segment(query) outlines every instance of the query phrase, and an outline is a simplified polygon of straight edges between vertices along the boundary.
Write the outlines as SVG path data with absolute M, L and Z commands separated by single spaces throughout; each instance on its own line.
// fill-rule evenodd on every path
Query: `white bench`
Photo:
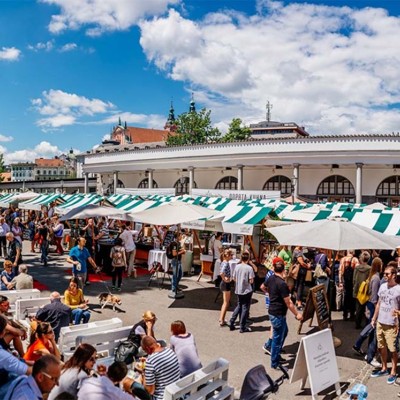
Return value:
M 42 307 L 50 303 L 50 297 L 38 297 L 40 298 L 26 299 L 17 299 L 15 306 L 15 314 L 17 320 L 25 320 L 31 316 L 35 316 L 38 310 Z
M 88 343 L 94 346 L 100 359 L 100 363 L 108 365 L 114 360 L 115 351 L 118 346 L 120 342 L 127 340 L 132 327 L 126 326 L 97 333 L 90 333 L 82 332 L 76 339 L 76 346 L 82 343 Z M 64 361 L 68 359 L 72 355 L 72 351 L 71 353 L 64 353 Z
M 0 291 L 0 295 L 6 296 L 7 297 L 10 304 L 10 309 L 9 311 L 13 316 L 15 319 L 16 307 L 16 301 L 19 299 L 31 299 L 40 298 L 41 292 L 37 289 L 25 289 L 21 290 L 8 290 Z
M 164 400 L 176 400 L 181 398 L 185 398 L 185 400 L 194 400 L 211 399 L 216 400 L 233 399 L 234 393 L 234 388 L 228 385 L 228 376 L 229 362 L 222 358 L 219 359 L 183 378 L 174 383 L 167 386 L 164 393 Z
M 86 323 L 87 324 L 73 325 L 68 327 L 64 327 L 60 329 L 59 346 L 60 351 L 65 357 L 65 354 L 72 354 L 76 347 L 76 340 L 78 336 L 83 336 L 83 335 L 99 333 L 122 327 L 122 320 L 118 318 L 113 318 L 111 319 Z

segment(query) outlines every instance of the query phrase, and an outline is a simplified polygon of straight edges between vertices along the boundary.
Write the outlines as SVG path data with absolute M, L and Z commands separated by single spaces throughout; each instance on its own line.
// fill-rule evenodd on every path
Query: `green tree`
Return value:
M 168 135 L 167 144 L 170 145 L 179 145 L 202 144 L 218 142 L 221 135 L 220 131 L 212 125 L 210 116 L 211 112 L 210 110 L 203 109 L 199 112 L 192 112 L 184 113 L 178 116 L 175 121 L 176 127 L 176 131 Z
M 0 153 L 0 182 L 2 182 L 4 178 L 3 177 L 1 174 L 4 172 L 5 172 L 4 163 L 3 155 L 4 154 Z
M 230 124 L 228 131 L 225 136 L 222 137 L 222 141 L 225 142 L 241 141 L 246 140 L 250 137 L 251 133 L 251 132 L 250 128 L 242 124 L 242 120 L 239 118 L 233 118 Z

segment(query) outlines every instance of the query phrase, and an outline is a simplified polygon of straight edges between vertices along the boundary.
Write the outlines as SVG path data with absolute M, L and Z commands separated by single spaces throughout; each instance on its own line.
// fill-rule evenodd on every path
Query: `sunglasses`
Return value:
M 390 276 L 394 274 L 392 273 L 385 273 L 382 275 L 386 276 Z
M 45 372 L 43 371 L 42 370 L 42 374 L 52 381 L 54 383 L 57 385 L 58 385 L 59 379 L 59 377 L 53 377 Z

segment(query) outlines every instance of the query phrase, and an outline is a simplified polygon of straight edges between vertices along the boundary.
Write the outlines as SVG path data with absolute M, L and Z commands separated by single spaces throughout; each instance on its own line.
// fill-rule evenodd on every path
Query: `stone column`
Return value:
M 84 173 L 84 193 L 87 194 L 89 193 L 89 182 L 88 173 Z
M 148 178 L 148 187 L 149 189 L 153 189 L 153 172 L 154 170 L 153 169 L 149 169 L 145 172 L 147 172 Z
M 237 190 L 243 190 L 243 171 L 244 165 L 240 164 L 238 166 L 237 164 L 238 171 L 237 175 L 238 181 Z
M 362 203 L 362 171 L 363 163 L 356 163 L 356 197 L 355 202 L 358 204 Z
M 118 185 L 118 171 L 114 171 L 113 174 L 113 194 L 116 194 Z
M 194 183 L 194 167 L 190 166 L 189 168 L 188 166 L 189 176 L 189 182 L 188 193 L 191 197 Z
M 297 164 L 293 164 L 293 178 L 292 183 L 294 187 L 293 190 L 293 194 L 294 198 L 298 198 L 299 194 L 299 168 L 300 164 L 296 163 Z

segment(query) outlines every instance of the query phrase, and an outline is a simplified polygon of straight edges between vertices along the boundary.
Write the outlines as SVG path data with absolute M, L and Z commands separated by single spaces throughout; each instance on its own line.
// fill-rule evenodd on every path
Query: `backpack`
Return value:
M 365 304 L 369 299 L 370 298 L 369 291 L 369 279 L 368 279 L 360 283 L 357 295 L 357 299 L 361 305 Z
M 115 351 L 114 361 L 123 362 L 128 365 L 133 363 L 134 359 L 137 354 L 139 349 L 138 348 L 133 342 L 129 340 L 125 340 L 120 342 Z
M 113 249 L 112 260 L 112 266 L 115 267 L 120 267 L 125 265 L 123 254 L 123 248 L 119 246 L 115 246 Z
M 168 259 L 172 259 L 176 257 L 176 256 L 173 255 L 174 247 L 176 246 L 176 242 L 171 242 L 167 247 L 166 251 L 166 255 Z

